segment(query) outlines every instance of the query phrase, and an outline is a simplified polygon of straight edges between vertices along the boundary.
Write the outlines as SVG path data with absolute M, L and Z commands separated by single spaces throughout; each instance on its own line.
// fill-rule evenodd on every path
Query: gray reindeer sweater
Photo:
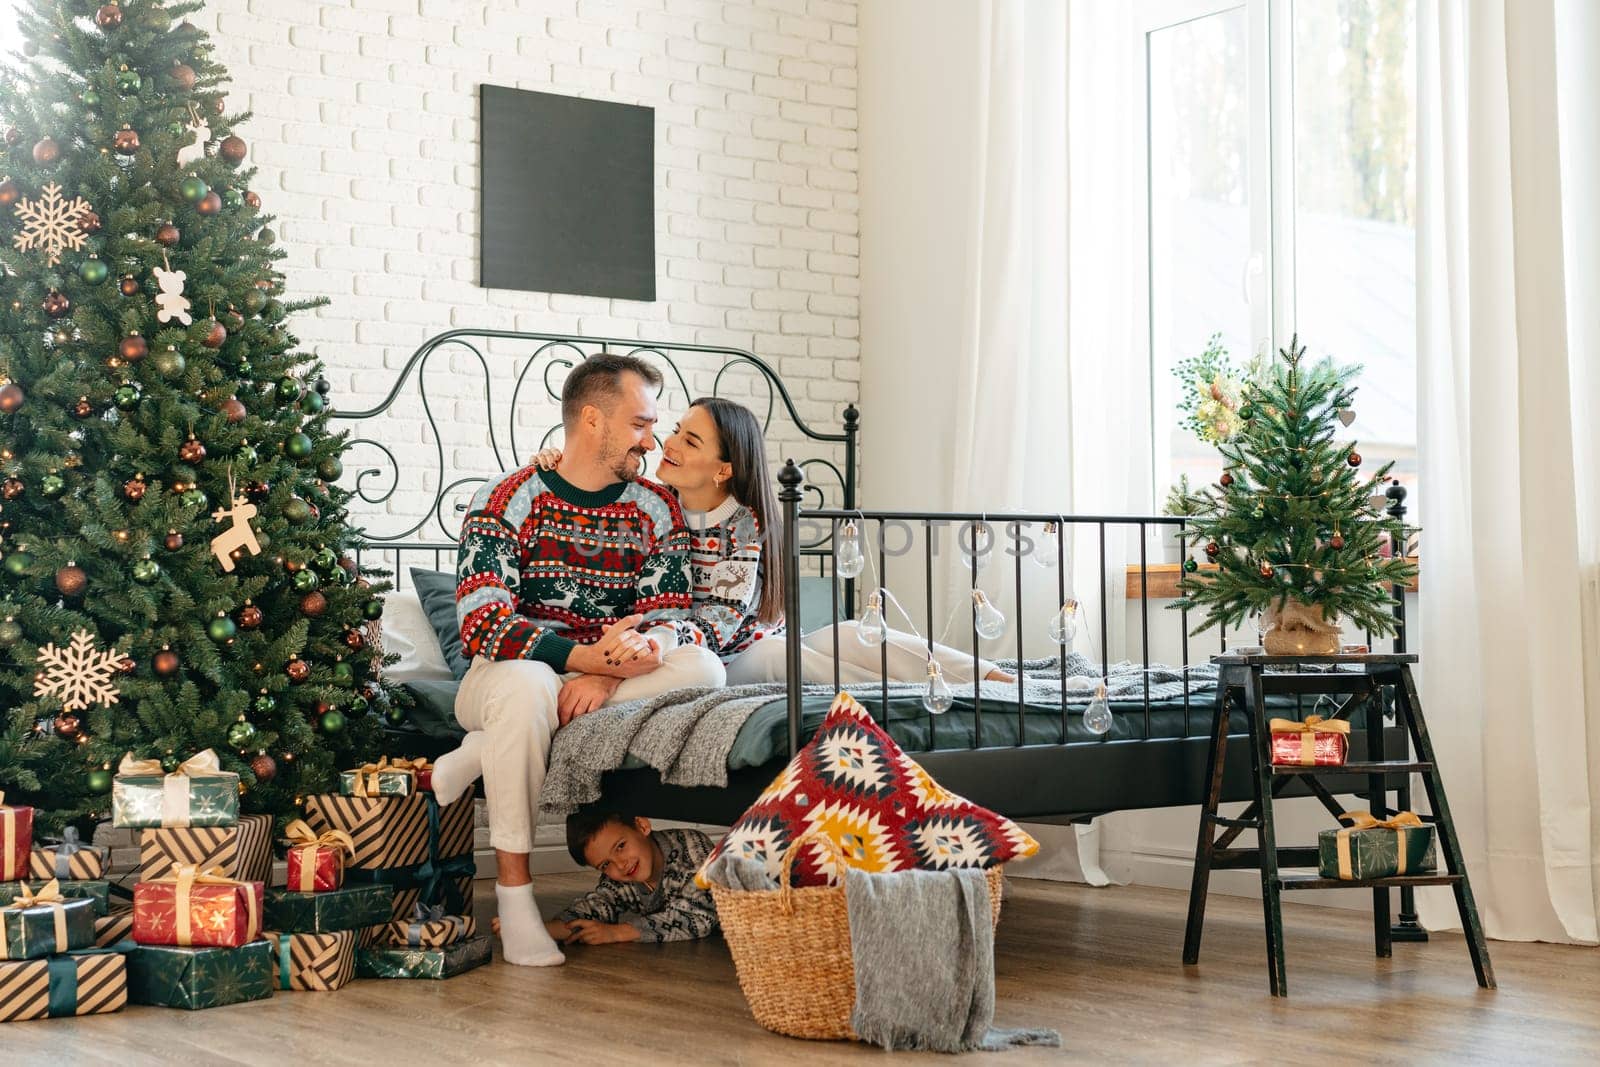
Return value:
M 719 928 L 711 893 L 695 885 L 694 875 L 711 851 L 712 843 L 704 833 L 687 829 L 653 830 L 651 837 L 661 849 L 665 860 L 654 892 L 640 884 L 619 882 L 604 876 L 596 888 L 578 899 L 556 917 L 562 922 L 585 918 L 611 924 L 626 920 L 640 932 L 642 942 L 657 942 L 700 939 L 709 936 Z
M 762 624 L 756 614 L 762 595 L 760 564 L 765 538 L 754 513 L 731 497 L 712 511 L 683 511 L 689 532 L 693 606 L 689 618 L 675 623 L 681 639 L 701 644 L 728 662 L 760 640 L 782 635 L 784 624 Z

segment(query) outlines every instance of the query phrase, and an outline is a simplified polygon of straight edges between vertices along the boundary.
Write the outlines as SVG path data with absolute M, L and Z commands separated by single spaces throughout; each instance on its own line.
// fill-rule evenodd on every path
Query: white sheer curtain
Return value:
M 1420 28 L 1419 312 L 1420 484 L 1427 497 L 1422 554 L 1422 696 L 1487 933 L 1502 939 L 1596 942 L 1600 893 L 1600 441 L 1595 428 L 1600 406 L 1600 77 L 1600 9 L 1588 0 L 1424 0 Z M 1430 927 L 1457 922 L 1449 894 L 1428 891 L 1419 902 Z
M 1097 67 L 1106 40 L 1127 40 L 1108 24 L 1123 16 L 1121 4 L 1069 5 L 1062 3 L 997 0 L 985 4 L 978 47 L 984 59 L 979 81 L 981 120 L 967 283 L 953 476 L 953 499 L 958 509 L 1130 513 L 1146 505 L 1137 420 L 1127 410 L 1145 389 L 1131 334 L 1130 179 L 1102 147 L 1117 140 L 1127 118 L 1094 106 L 1094 79 L 1128 66 Z M 1070 590 L 1082 601 L 1091 631 L 1077 642 L 1078 650 L 1100 658 L 1100 598 L 1111 597 L 1106 613 L 1113 630 L 1110 659 L 1119 659 L 1125 550 L 1122 537 L 1108 537 L 1108 556 L 1102 568 L 1097 532 L 1090 528 L 1067 542 Z M 1105 882 L 1093 827 L 1070 833 L 1045 827 L 1047 857 L 1028 872 Z M 1026 562 L 1026 647 L 1047 653 L 1046 623 L 1056 608 L 1056 581 Z M 982 581 L 991 592 L 1010 588 L 1010 557 L 994 555 Z M 1095 152 L 1069 152 L 1069 128 L 1092 123 Z M 971 576 L 953 563 L 945 579 L 951 603 L 958 603 Z

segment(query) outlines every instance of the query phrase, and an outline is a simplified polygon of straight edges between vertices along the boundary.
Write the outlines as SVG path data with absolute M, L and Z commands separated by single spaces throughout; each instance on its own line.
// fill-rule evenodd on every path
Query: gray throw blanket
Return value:
M 657 771 L 665 784 L 689 787 L 726 787 L 728 780 L 727 759 L 742 726 L 760 707 L 787 693 L 782 683 L 720 688 L 681 688 L 648 699 L 617 704 L 572 720 L 555 734 L 540 806 L 545 814 L 560 818 L 600 798 L 601 775 L 621 768 L 630 756 Z M 1022 662 L 1024 697 L 1032 704 L 1060 703 L 1062 666 L 1053 658 Z M 1114 699 L 1142 697 L 1147 672 L 1135 663 L 1116 663 L 1109 668 L 1108 695 Z M 1065 660 L 1068 704 L 1080 707 L 1090 699 L 1087 688 L 1072 685 L 1072 678 L 1100 677 L 1100 665 L 1073 653 Z M 1185 687 L 1181 670 L 1157 664 L 1149 670 L 1151 699 L 1179 696 Z M 983 680 L 977 684 L 984 701 L 1015 702 L 1016 685 Z M 1215 683 L 1214 666 L 1191 666 L 1188 685 L 1191 692 Z M 842 687 L 862 701 L 877 700 L 885 688 L 876 682 Z M 888 683 L 889 697 L 921 696 L 923 683 Z M 806 685 L 806 696 L 834 696 L 832 685 Z M 972 698 L 973 684 L 950 686 L 956 698 Z M 1016 672 L 1016 661 L 1003 661 L 1001 667 Z
M 890 874 L 871 874 L 847 867 L 846 892 L 856 994 L 851 1026 L 862 1040 L 893 1050 L 905 1049 L 950 1052 L 1004 1049 L 1021 1045 L 1060 1046 L 1060 1033 L 1049 1029 L 1003 1030 L 991 1028 L 994 1005 L 993 931 L 985 871 L 968 869 L 941 871 L 912 870 Z M 763 862 L 724 853 L 705 869 L 709 881 L 741 891 L 775 891 L 778 883 Z
M 994 1007 L 994 945 L 989 892 L 984 870 L 912 870 L 879 875 L 846 868 L 846 894 L 857 997 L 850 1024 L 862 1040 L 890 1050 L 995 1051 L 1022 1045 L 1060 1046 L 1060 1033 L 1052 1029 L 992 1029 Z

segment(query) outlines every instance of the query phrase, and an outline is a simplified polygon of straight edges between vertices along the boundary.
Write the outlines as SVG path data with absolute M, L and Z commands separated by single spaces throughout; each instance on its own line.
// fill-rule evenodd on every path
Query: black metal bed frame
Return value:
M 689 357 L 719 360 L 712 396 L 735 367 L 747 367 L 766 382 L 766 426 L 779 409 L 807 440 L 843 451 L 842 466 L 828 455 L 786 460 L 778 476 L 786 551 L 785 598 L 788 618 L 798 619 L 803 565 L 832 576 L 840 522 L 878 523 L 879 574 L 883 572 L 882 524 L 952 522 L 1058 524 L 1059 531 L 1085 526 L 1098 528 L 1100 575 L 1107 569 L 1107 528 L 1137 528 L 1141 577 L 1148 580 L 1147 531 L 1174 526 L 1183 537 L 1185 520 L 1169 516 L 1129 516 L 863 511 L 856 506 L 859 415 L 854 405 L 844 408 L 841 432 L 823 432 L 808 425 L 776 370 L 750 351 L 722 346 L 495 330 L 455 329 L 430 338 L 406 361 L 385 399 L 367 411 L 335 412 L 332 418 L 358 424 L 388 414 L 414 375 L 437 458 L 438 489 L 428 512 L 409 527 L 391 535 L 366 535 L 363 553 L 393 553 L 397 585 L 403 580 L 400 554 L 431 554 L 437 568 L 444 553 L 454 553 L 456 523 L 446 522 L 445 507 L 462 512 L 471 487 L 486 477 L 454 477 L 423 378 L 431 357 L 453 349 L 474 357 L 482 369 L 490 445 L 502 472 L 528 460 L 518 449 L 514 417 L 508 437 L 510 456 L 503 454 L 494 426 L 493 381 L 484 341 L 500 341 L 530 350 L 515 376 L 512 412 L 534 368 L 544 362 L 540 380 L 549 399 L 559 399 L 558 373 L 595 351 L 620 351 L 660 360 L 670 372 L 663 395 L 680 390 L 684 406 L 696 396 L 676 362 Z M 1051 822 L 1082 821 L 1111 811 L 1197 804 L 1205 796 L 1208 737 L 1190 735 L 1188 693 L 1184 694 L 1184 737 L 1151 738 L 1148 679 L 1143 704 L 1145 736 L 1126 740 L 1075 741 L 1067 738 L 1069 707 L 1063 692 L 1060 743 L 984 745 L 982 723 L 987 711 L 980 695 L 974 695 L 975 747 L 911 753 L 947 788 L 1014 818 Z M 603 784 L 609 800 L 661 817 L 726 825 L 770 782 L 777 765 L 732 772 L 726 789 L 693 789 L 663 785 L 649 769 L 611 772 Z M 372 447 L 393 468 L 391 484 L 383 490 L 384 468 L 349 462 L 358 499 L 380 505 L 394 495 L 405 472 L 391 448 L 365 435 L 351 440 L 352 448 Z M 788 628 L 788 737 L 791 754 L 801 743 L 800 627 Z M 833 582 L 835 618 L 854 615 L 855 581 Z M 1141 582 L 1140 613 L 1144 666 L 1149 667 L 1151 609 L 1148 586 Z M 1224 778 L 1223 799 L 1248 800 L 1252 783 L 1242 770 Z M 1327 777 L 1323 784 L 1335 793 L 1360 794 L 1366 787 L 1365 777 Z M 837 481 L 838 507 L 828 507 L 829 490 L 805 478 L 809 469 L 829 472 Z M 1100 664 L 1108 666 L 1106 596 L 1100 596 Z M 1387 727 L 1383 743 L 1389 752 L 1405 751 L 1404 729 Z M 1021 556 L 1016 563 L 1018 658 L 1022 658 Z M 1404 601 L 1398 590 L 1395 611 L 1400 630 L 1392 648 L 1404 650 Z M 1390 514 L 1404 515 L 1404 489 L 1392 487 Z M 1182 667 L 1190 668 L 1187 614 L 1183 614 Z M 802 520 L 825 527 L 816 537 L 802 543 Z M 439 528 L 439 540 L 415 537 L 432 519 Z M 932 603 L 933 565 L 930 547 L 924 568 Z M 1242 751 L 1228 766 L 1245 767 L 1243 735 L 1232 740 Z M 1365 737 L 1353 732 L 1352 758 L 1365 751 Z M 1025 709 L 1018 685 L 1018 738 Z M 1057 566 L 1058 583 L 1065 583 L 1065 566 Z M 1198 713 L 1211 716 L 1207 700 Z

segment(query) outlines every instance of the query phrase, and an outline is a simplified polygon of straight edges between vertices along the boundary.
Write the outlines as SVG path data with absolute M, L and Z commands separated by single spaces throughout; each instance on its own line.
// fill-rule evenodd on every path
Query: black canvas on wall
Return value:
M 487 287 L 600 296 L 647 301 L 655 299 L 654 202 L 654 114 L 652 108 L 484 85 L 480 89 L 481 238 L 480 285 Z

